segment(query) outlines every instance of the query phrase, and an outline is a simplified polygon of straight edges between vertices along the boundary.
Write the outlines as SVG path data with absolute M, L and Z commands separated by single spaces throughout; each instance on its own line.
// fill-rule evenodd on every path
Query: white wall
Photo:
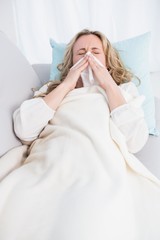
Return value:
M 16 31 L 15 25 L 14 22 L 14 14 L 12 4 L 12 0 L 0 0 L 0 31 L 4 32 L 13 43 L 17 44 Z
M 113 42 L 129 38 L 148 31 L 152 31 L 151 48 L 151 71 L 160 71 L 160 33 L 159 29 L 160 13 L 160 0 L 125 0 L 121 1 L 117 0 L 50 0 L 0 0 L 0 31 L 5 32 L 8 37 L 15 43 L 31 63 L 47 62 L 51 62 L 51 50 L 49 44 L 49 37 L 53 37 L 57 42 L 68 42 L 75 33 L 83 28 L 97 29 L 105 33 L 108 38 Z M 98 14 L 105 12 L 105 14 Z

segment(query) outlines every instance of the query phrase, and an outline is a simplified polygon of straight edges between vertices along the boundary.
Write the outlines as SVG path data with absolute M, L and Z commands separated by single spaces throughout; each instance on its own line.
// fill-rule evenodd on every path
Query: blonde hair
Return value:
M 84 29 L 75 35 L 75 36 L 67 45 L 66 50 L 64 56 L 63 62 L 57 66 L 60 72 L 61 72 L 59 81 L 52 81 L 52 83 L 50 83 L 46 94 L 50 92 L 60 84 L 66 77 L 70 69 L 73 65 L 73 49 L 74 45 L 78 39 L 82 36 L 91 34 L 96 36 L 101 40 L 106 60 L 106 65 L 109 72 L 113 79 L 117 84 L 118 85 L 131 81 L 133 74 L 127 69 L 126 68 L 121 60 L 117 50 L 112 46 L 110 42 L 106 37 L 105 35 L 98 31 L 91 31 L 87 29 Z

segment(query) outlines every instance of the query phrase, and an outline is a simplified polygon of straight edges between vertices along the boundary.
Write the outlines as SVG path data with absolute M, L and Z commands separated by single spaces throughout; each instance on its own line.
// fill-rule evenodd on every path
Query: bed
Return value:
M 31 66 L 28 62 L 24 56 L 19 50 L 8 38 L 4 33 L 0 32 L 0 53 L 1 51 L 0 60 L 1 66 L 0 70 L 1 94 L 0 108 L 1 114 L 1 120 L 0 129 L 1 133 L 0 148 L 0 157 L 12 148 L 16 147 L 21 145 L 21 143 L 15 136 L 13 131 L 12 118 L 12 114 L 15 109 L 19 106 L 22 101 L 29 98 L 33 96 L 32 88 L 38 88 L 48 81 L 50 72 L 50 64 L 35 64 Z M 148 141 L 141 151 L 135 154 L 142 163 L 148 167 L 150 171 L 154 173 L 160 179 L 160 162 L 159 158 L 160 152 L 160 137 L 150 135 Z M 159 90 L 160 82 L 160 72 L 152 72 L 150 75 L 152 84 L 155 96 L 156 112 L 156 118 L 157 128 L 160 128 L 160 94 Z
M 2 68 L 0 68 L 1 93 L 0 104 L 1 117 L 0 128 L 1 135 L 0 146 L 0 175 L 4 181 L 1 181 L 0 188 L 1 197 L 0 206 L 0 238 L 5 240 L 13 238 L 18 240 L 33 239 L 68 239 L 86 240 L 109 239 L 129 239 L 147 239 L 159 239 L 159 205 L 160 193 L 159 189 L 160 169 L 159 155 L 160 151 L 160 137 L 150 136 L 143 149 L 134 155 L 130 154 L 125 146 L 125 141 L 122 134 L 117 132 L 114 125 L 110 125 L 113 139 L 119 145 L 119 149 L 114 146 L 112 153 L 116 157 L 108 156 L 110 148 L 106 150 L 106 143 L 100 136 L 97 142 L 97 129 L 93 127 L 95 145 L 98 151 L 93 146 L 92 141 L 88 142 L 80 130 L 76 135 L 67 119 L 75 118 L 76 125 L 79 119 L 78 112 L 74 115 L 72 100 L 80 98 L 71 94 L 58 111 L 57 118 L 42 132 L 41 138 L 36 140 L 31 147 L 28 155 L 28 146 L 21 143 L 14 133 L 13 128 L 12 115 L 14 111 L 23 101 L 32 97 L 33 93 L 32 88 L 37 89 L 49 80 L 50 64 L 36 64 L 31 66 L 16 46 L 12 44 L 4 34 L 0 32 L 0 61 Z M 64 113 L 66 123 L 70 127 L 71 137 L 60 127 L 58 138 L 56 140 L 56 128 L 54 128 L 54 121 L 59 123 Z M 160 127 L 160 100 L 157 93 L 155 95 L 157 127 Z M 84 159 L 83 153 L 74 140 L 75 135 L 76 139 L 83 138 L 81 142 L 86 154 Z M 159 80 L 159 74 L 151 73 L 153 84 Z M 89 129 L 88 121 L 82 120 L 85 130 Z M 104 102 L 104 98 L 96 93 L 93 97 L 100 97 L 100 101 Z M 48 151 L 46 151 L 48 139 L 52 142 Z M 68 100 L 68 110 L 62 108 Z M 65 134 L 67 135 L 67 143 L 71 148 L 66 147 Z M 117 162 L 117 155 L 123 160 Z M 102 105 L 106 111 L 106 105 L 100 104 L 97 109 Z M 84 103 L 78 106 L 83 110 Z M 88 114 L 91 123 L 93 118 Z M 101 130 L 101 135 L 107 135 Z M 49 132 L 48 138 L 44 136 Z M 92 101 L 86 101 L 92 105 Z M 109 160 L 110 165 L 105 163 Z M 77 111 L 77 104 L 74 109 Z

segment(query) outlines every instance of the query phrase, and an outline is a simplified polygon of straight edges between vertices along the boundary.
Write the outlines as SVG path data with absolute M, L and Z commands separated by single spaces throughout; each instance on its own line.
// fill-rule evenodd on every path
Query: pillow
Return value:
M 0 157 L 12 148 L 16 147 L 21 145 L 21 143 L 15 135 L 13 129 L 12 116 L 13 112 L 17 109 L 24 100 L 33 96 L 33 92 L 30 88 L 38 88 L 41 86 L 41 82 L 39 81 L 38 77 L 31 66 L 23 55 L 17 47 L 8 39 L 4 33 L 0 32 L 0 66 L 1 64 L 0 71 L 0 82 L 1 86 L 0 107 L 0 131 L 1 135 L 0 144 Z
M 57 68 L 58 64 L 62 62 L 63 61 L 64 53 L 66 48 L 66 44 L 60 43 L 59 44 L 57 43 L 52 39 L 50 39 L 50 44 L 53 50 L 52 51 L 52 59 L 50 75 L 50 80 L 58 80 L 60 77 L 60 72 Z
M 151 37 L 150 31 L 141 35 L 125 40 L 117 42 L 112 44 L 114 48 L 116 48 L 125 66 L 129 69 L 140 79 L 141 83 L 138 87 L 139 93 L 145 96 L 146 99 L 143 105 L 144 112 L 146 121 L 149 129 L 149 134 L 153 135 L 158 136 L 159 132 L 156 128 L 155 113 L 155 107 L 154 96 L 150 79 L 149 59 L 149 55 L 150 35 Z M 53 39 L 50 39 L 50 44 L 52 48 L 52 61 L 50 73 L 50 80 L 59 79 L 60 73 L 57 68 L 57 65 L 63 61 L 64 54 L 66 46 L 66 44 L 60 44 L 56 43 Z M 133 78 L 133 82 L 137 85 L 137 80 Z

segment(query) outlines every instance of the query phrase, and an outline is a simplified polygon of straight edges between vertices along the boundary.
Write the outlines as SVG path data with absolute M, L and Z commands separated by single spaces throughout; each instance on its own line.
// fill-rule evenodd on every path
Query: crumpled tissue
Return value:
M 85 87 L 86 87 L 94 85 L 98 85 L 97 81 L 94 78 L 92 68 L 90 66 L 86 66 L 88 67 L 81 72 L 81 76 L 84 88 Z M 83 61 L 84 58 L 87 54 L 88 56 L 91 55 L 93 57 L 97 64 L 98 63 L 101 67 L 105 67 L 104 66 L 90 51 L 88 51 L 83 58 L 82 58 L 71 67 L 71 69 L 75 67 L 82 61 Z

